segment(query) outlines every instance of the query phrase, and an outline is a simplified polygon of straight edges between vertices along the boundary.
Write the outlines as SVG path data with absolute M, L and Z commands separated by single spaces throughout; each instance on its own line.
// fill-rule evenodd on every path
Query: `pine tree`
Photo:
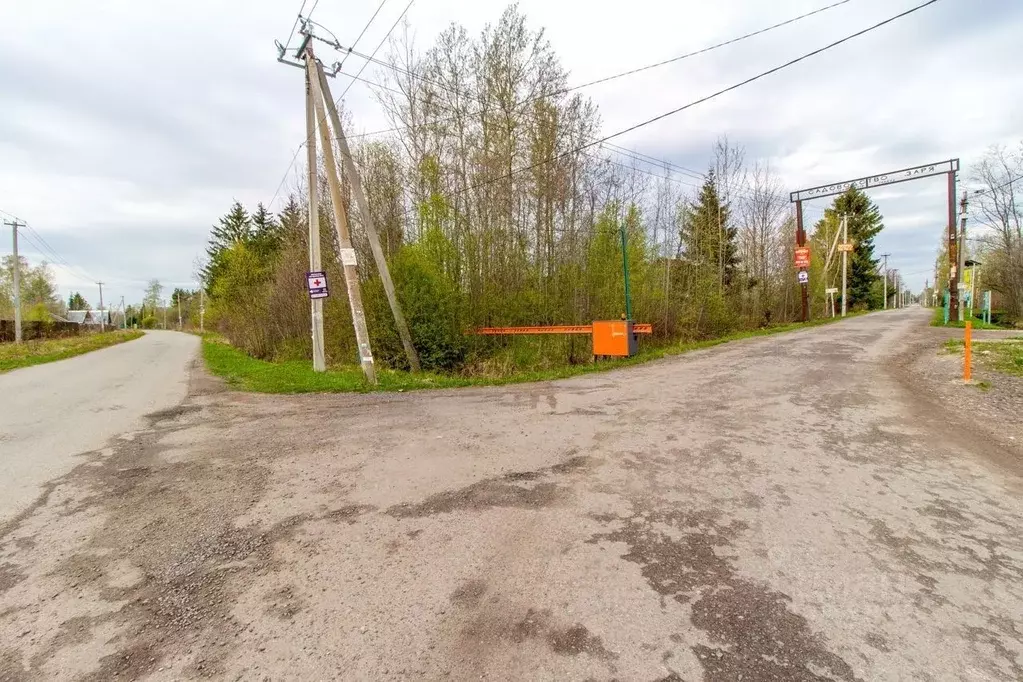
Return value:
M 872 301 L 871 292 L 873 286 L 880 278 L 878 271 L 878 261 L 874 256 L 874 239 L 883 229 L 883 218 L 877 206 L 861 191 L 851 186 L 845 193 L 836 197 L 832 207 L 825 210 L 825 219 L 840 223 L 842 216 L 846 215 L 848 219 L 848 238 L 855 246 L 849 257 L 848 285 L 849 309 L 858 304 L 871 305 Z
M 688 214 L 683 222 L 681 236 L 689 261 L 701 267 L 718 271 L 720 283 L 726 288 L 730 287 L 734 281 L 739 260 L 737 245 L 737 229 L 730 224 L 731 213 L 729 205 L 720 201 L 715 174 L 712 169 L 708 174 L 702 187 L 697 201 L 689 205 Z
M 89 305 L 80 292 L 75 292 L 70 295 L 67 306 L 69 310 L 89 310 Z
M 251 218 L 251 241 L 257 253 L 266 257 L 271 257 L 278 252 L 282 244 L 282 232 L 280 224 L 260 201 Z
M 240 202 L 235 201 L 230 211 L 220 219 L 219 224 L 213 227 L 207 250 L 208 262 L 202 273 L 207 290 L 211 290 L 214 282 L 219 275 L 223 265 L 223 254 L 235 244 L 248 242 L 252 236 L 252 220 L 247 212 Z

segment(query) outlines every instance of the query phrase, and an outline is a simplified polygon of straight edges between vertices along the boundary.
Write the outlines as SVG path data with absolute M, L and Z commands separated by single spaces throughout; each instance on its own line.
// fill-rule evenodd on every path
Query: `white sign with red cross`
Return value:
M 310 298 L 313 299 L 325 298 L 329 295 L 327 282 L 326 272 L 307 272 L 307 285 Z

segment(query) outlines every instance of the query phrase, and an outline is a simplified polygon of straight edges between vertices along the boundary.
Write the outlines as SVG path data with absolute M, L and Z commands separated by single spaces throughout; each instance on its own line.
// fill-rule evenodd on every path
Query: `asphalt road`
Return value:
M 269 679 L 712 680 L 1023 680 L 1023 513 L 1020 445 L 1006 437 L 983 435 L 914 372 L 914 358 L 936 356 L 942 341 L 922 310 L 871 315 L 796 333 L 741 342 L 629 369 L 550 383 L 486 389 L 363 396 L 254 396 L 225 392 L 198 375 L 183 406 L 150 418 L 149 427 L 50 483 L 47 497 L 0 533 L 0 679 Z
M 197 337 L 171 332 L 149 332 L 142 338 L 66 360 L 17 370 L 0 375 L 0 525 L 32 503 L 39 495 L 43 484 L 69 471 L 80 462 L 74 456 L 105 446 L 110 439 L 143 426 L 142 416 L 155 411 L 175 406 L 185 398 L 187 390 L 187 368 L 195 356 L 198 345 Z

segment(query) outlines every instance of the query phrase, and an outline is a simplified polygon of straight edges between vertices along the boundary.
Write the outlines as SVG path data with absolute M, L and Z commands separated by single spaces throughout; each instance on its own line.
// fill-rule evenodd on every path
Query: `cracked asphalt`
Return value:
M 1023 680 L 1023 451 L 988 419 L 982 428 L 954 408 L 955 371 L 921 378 L 913 363 L 940 350 L 942 332 L 927 327 L 928 311 L 912 309 L 874 314 L 799 332 L 744 341 L 632 368 L 543 384 L 452 391 L 360 396 L 266 396 L 231 393 L 196 369 L 183 404 L 150 415 L 145 425 L 81 456 L 77 468 L 46 483 L 36 500 L 0 527 L 0 680 L 218 679 L 767 680 Z

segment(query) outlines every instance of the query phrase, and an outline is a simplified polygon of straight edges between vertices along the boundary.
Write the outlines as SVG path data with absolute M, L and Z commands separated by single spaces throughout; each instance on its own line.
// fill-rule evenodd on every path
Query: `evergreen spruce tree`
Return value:
M 235 201 L 230 211 L 220 219 L 219 224 L 213 227 L 207 250 L 208 262 L 202 273 L 208 293 L 223 267 L 223 254 L 235 244 L 248 242 L 252 236 L 252 221 L 248 213 L 239 201 Z
M 263 204 L 259 203 L 256 210 L 251 217 L 251 241 L 258 254 L 265 257 L 271 257 L 278 252 L 282 243 L 282 231 L 279 223 Z
M 843 194 L 838 196 L 831 207 L 825 210 L 825 217 L 818 223 L 818 227 L 826 220 L 831 220 L 840 225 L 843 214 L 848 216 L 848 238 L 855 246 L 849 257 L 848 284 L 848 309 L 858 304 L 870 306 L 875 305 L 880 301 L 872 301 L 871 292 L 874 283 L 880 280 L 878 272 L 878 260 L 874 256 L 874 239 L 883 229 L 883 218 L 877 206 L 861 190 L 851 187 Z
M 730 206 L 721 202 L 714 173 L 712 169 L 708 174 L 696 202 L 690 204 L 686 218 L 683 222 L 681 237 L 690 260 L 704 269 L 718 272 L 720 280 L 727 289 L 733 284 L 739 262 L 737 243 L 738 229 L 730 224 Z

